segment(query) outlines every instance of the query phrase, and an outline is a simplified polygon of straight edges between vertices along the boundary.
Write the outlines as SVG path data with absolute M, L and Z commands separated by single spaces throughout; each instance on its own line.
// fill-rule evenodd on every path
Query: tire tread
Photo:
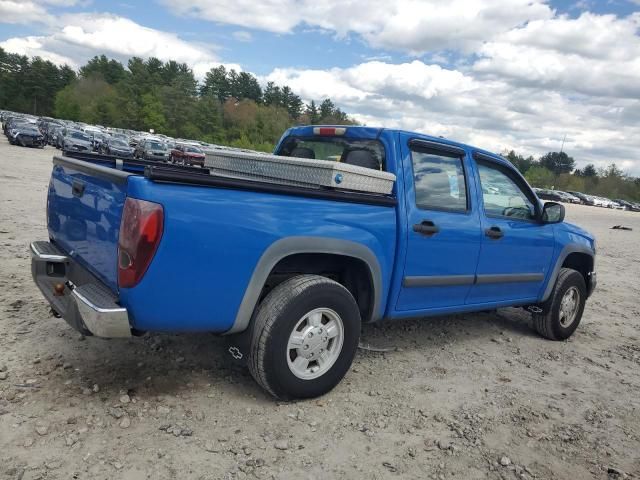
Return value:
M 305 274 L 286 280 L 271 291 L 260 304 L 256 310 L 252 324 L 251 343 L 248 365 L 250 372 L 258 384 L 276 398 L 282 398 L 270 383 L 267 374 L 267 367 L 265 363 L 267 344 L 272 334 L 272 329 L 286 306 L 296 297 L 302 294 L 308 289 L 318 285 L 329 284 L 341 287 L 348 293 L 347 289 L 340 284 L 326 277 L 315 275 Z
M 561 268 L 560 272 L 556 280 L 556 283 L 550 297 L 545 304 L 544 313 L 533 313 L 532 315 L 533 325 L 535 329 L 541 336 L 554 341 L 560 340 L 555 333 L 552 325 L 554 312 L 553 308 L 557 301 L 562 290 L 562 286 L 567 280 L 571 276 L 575 274 L 582 275 L 575 270 L 568 268 Z

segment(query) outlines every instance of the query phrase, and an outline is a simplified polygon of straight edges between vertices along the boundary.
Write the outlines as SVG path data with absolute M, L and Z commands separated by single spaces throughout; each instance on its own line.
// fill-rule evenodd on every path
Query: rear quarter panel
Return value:
M 255 267 L 266 249 L 280 239 L 299 236 L 346 239 L 364 245 L 377 257 L 382 273 L 382 310 L 386 304 L 396 245 L 395 231 L 396 219 L 394 208 L 237 190 L 153 183 L 142 177 L 132 177 L 129 182 L 129 196 L 163 204 L 165 217 L 163 237 L 155 256 L 141 283 L 132 289 L 120 289 L 120 300 L 128 309 L 136 328 L 149 331 L 224 332 L 231 328 Z

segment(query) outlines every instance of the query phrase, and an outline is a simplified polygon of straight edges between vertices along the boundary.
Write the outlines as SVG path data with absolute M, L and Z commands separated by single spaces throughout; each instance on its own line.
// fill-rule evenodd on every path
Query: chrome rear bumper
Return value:
M 32 265 L 32 274 L 34 281 L 50 304 L 53 310 L 61 316 L 75 329 L 85 334 L 110 338 L 131 336 L 131 329 L 127 309 L 117 304 L 117 299 L 108 288 L 53 244 L 49 242 L 40 241 L 31 243 Z

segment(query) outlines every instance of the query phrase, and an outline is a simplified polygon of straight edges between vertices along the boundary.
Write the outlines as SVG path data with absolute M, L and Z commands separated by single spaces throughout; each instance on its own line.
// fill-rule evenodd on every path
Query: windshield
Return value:
M 129 145 L 125 142 L 119 139 L 114 139 L 110 142 L 112 146 L 119 147 L 129 147 Z
M 185 147 L 185 151 L 187 152 L 196 153 L 204 153 L 199 148 L 195 147 L 188 146 L 190 147 Z
M 289 156 L 301 158 L 333 161 L 381 170 L 385 169 L 385 157 L 383 144 L 376 140 L 358 140 L 339 137 L 290 137 L 286 139 L 276 155 Z
M 166 148 L 164 144 L 157 142 L 148 142 L 147 144 L 147 148 L 154 150 L 166 150 Z
M 83 133 L 79 132 L 74 132 L 70 134 L 72 138 L 78 139 L 86 141 L 90 141 L 90 137 L 87 135 Z

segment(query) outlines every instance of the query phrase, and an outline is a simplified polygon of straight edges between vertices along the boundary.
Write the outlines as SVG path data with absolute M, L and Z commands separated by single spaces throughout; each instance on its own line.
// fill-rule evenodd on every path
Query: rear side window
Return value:
M 416 206 L 421 209 L 430 210 L 440 210 L 458 212 L 464 212 L 468 210 L 467 191 L 464 170 L 461 157 L 448 156 L 434 152 L 429 153 L 413 150 L 411 154 L 414 174 L 415 196 Z

